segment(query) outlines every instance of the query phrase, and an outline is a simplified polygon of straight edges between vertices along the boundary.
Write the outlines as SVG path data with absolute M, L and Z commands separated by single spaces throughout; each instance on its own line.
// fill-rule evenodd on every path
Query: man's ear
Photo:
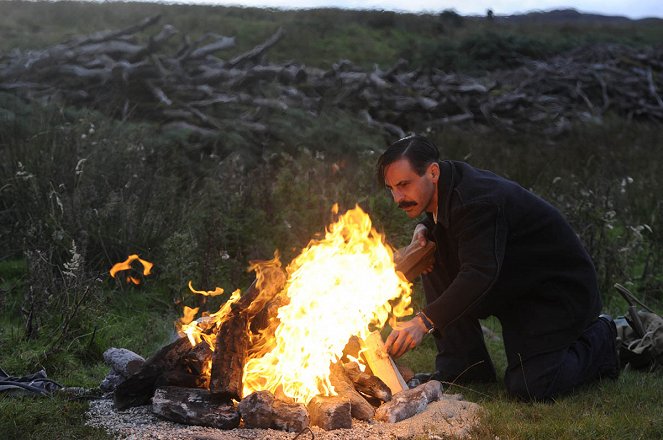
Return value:
M 439 179 L 440 175 L 440 168 L 438 163 L 436 162 L 432 162 L 428 167 L 426 173 L 426 175 L 432 179 L 433 183 L 437 183 Z

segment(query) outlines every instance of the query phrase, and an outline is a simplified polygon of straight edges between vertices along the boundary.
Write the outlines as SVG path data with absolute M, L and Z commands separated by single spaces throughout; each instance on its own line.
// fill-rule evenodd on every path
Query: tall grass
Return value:
M 48 280 L 41 272 L 47 271 L 61 281 L 76 248 L 86 271 L 100 273 L 132 252 L 157 263 L 160 278 L 171 286 L 170 292 L 177 299 L 189 278 L 201 286 L 247 284 L 249 275 L 244 272 L 249 260 L 268 258 L 278 248 L 287 261 L 330 221 L 329 208 L 337 201 L 344 210 L 359 202 L 396 247 L 407 243 L 412 225 L 374 182 L 373 167 L 378 153 L 390 141 L 336 110 L 316 118 L 293 112 L 270 117 L 276 139 L 257 148 L 252 138 L 238 133 L 234 148 L 192 149 L 186 139 L 158 132 L 156 127 L 111 121 L 96 113 L 52 107 L 46 108 L 27 106 L 9 95 L 2 95 L 7 111 L 22 118 L 5 121 L 0 171 L 3 198 L 0 207 L 3 259 L 26 257 L 34 280 Z M 538 136 L 450 129 L 431 135 L 447 158 L 463 160 L 509 177 L 554 203 L 566 215 L 593 256 L 608 307 L 612 307 L 612 285 L 616 282 L 631 283 L 646 300 L 661 301 L 661 204 L 657 197 L 662 185 L 656 164 L 661 154 L 656 145 L 662 129 L 657 125 L 636 124 L 609 117 L 603 125 L 577 127 L 566 137 L 541 145 Z M 64 291 L 62 282 L 42 282 L 46 291 Z

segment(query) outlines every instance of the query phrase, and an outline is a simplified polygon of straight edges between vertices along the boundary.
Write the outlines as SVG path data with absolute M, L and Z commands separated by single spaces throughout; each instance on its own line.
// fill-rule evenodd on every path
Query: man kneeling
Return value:
M 603 377 L 616 378 L 620 372 L 615 346 L 616 331 L 611 320 L 599 316 L 601 304 L 594 265 L 574 231 L 556 208 L 514 182 L 462 162 L 448 160 L 440 161 L 438 149 L 424 136 L 411 136 L 393 143 L 379 158 L 377 166 L 378 180 L 386 185 L 396 203 L 412 219 L 425 212 L 425 218 L 414 230 L 413 241 L 424 245 L 428 238 L 436 243 L 435 263 L 422 277 L 427 304 L 416 317 L 397 326 L 387 338 L 386 347 L 395 358 L 418 345 L 427 332 L 434 335 L 438 351 L 436 359 L 437 379 L 450 382 L 496 381 L 495 370 L 485 345 L 479 319 L 494 315 L 500 320 L 508 365 L 505 375 L 505 384 L 509 394 L 526 400 L 549 400 Z

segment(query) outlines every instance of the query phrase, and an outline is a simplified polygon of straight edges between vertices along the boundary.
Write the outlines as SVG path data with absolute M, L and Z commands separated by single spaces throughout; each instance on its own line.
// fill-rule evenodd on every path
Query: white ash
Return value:
M 408 419 L 396 423 L 366 422 L 353 419 L 352 428 L 326 431 L 314 426 L 310 427 L 316 440 L 347 440 L 354 439 L 371 440 L 423 438 L 435 439 L 440 438 L 467 438 L 479 423 L 482 408 L 475 403 L 464 401 L 461 395 L 443 395 L 440 401 L 430 403 L 425 411 Z M 113 409 L 112 398 L 90 401 L 86 424 L 93 427 L 101 428 L 119 439 L 208 440 L 293 440 L 298 434 L 268 429 L 249 429 L 239 428 L 227 431 L 211 428 L 178 424 L 161 419 L 152 413 L 150 405 L 131 408 L 123 411 Z M 297 440 L 309 440 L 313 438 L 310 432 L 303 432 Z

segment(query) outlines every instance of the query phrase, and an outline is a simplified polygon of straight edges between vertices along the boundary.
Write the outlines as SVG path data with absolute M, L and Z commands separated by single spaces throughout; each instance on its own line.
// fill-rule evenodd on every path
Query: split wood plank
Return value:
M 392 395 L 408 388 L 399 371 L 394 362 L 384 348 L 384 344 L 381 336 L 379 332 L 375 331 L 369 335 L 366 339 L 362 341 L 362 354 L 373 374 L 379 378 L 390 388 Z

